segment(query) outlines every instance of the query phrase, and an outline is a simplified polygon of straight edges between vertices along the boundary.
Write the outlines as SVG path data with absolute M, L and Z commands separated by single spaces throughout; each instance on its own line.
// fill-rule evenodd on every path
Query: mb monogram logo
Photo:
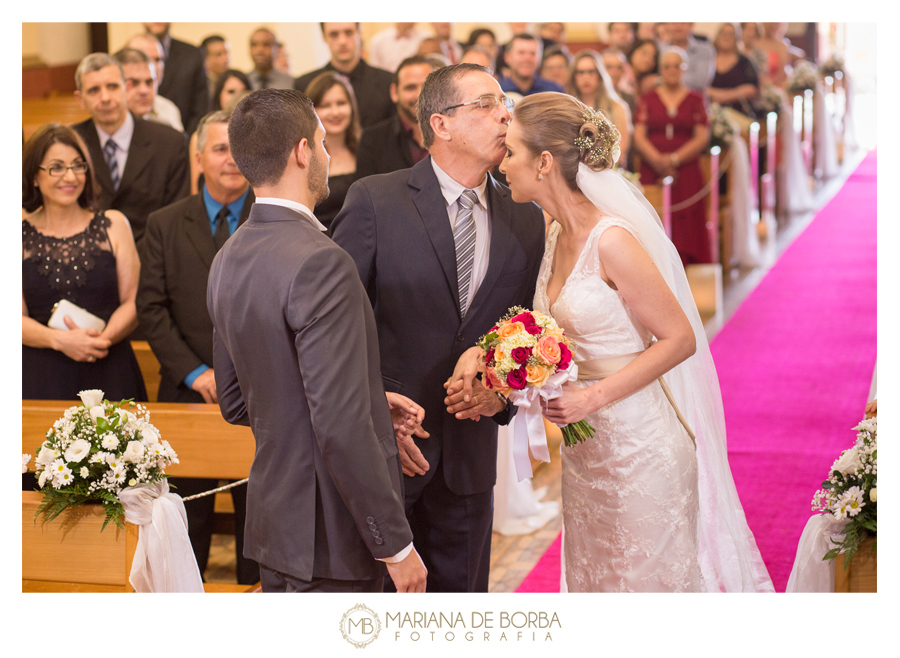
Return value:
M 340 628 L 344 639 L 358 648 L 364 648 L 376 639 L 381 629 L 381 621 L 376 613 L 363 604 L 357 604 L 343 615 L 340 624 Z

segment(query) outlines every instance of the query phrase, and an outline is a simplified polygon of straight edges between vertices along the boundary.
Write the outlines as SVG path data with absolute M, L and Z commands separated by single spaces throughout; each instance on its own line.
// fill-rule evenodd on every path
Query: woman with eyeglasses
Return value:
M 97 210 L 99 190 L 93 178 L 88 150 L 72 128 L 53 123 L 41 127 L 25 145 L 23 152 L 23 238 L 22 363 L 23 399 L 74 400 L 82 389 L 102 389 L 109 400 L 133 398 L 142 401 L 148 399 L 140 369 L 129 342 L 125 339 L 137 326 L 135 302 L 140 266 L 130 225 L 123 214 L 115 210 Z M 59 329 L 48 326 L 57 304 L 64 300 L 80 308 L 63 315 Z
M 604 113 L 614 124 L 620 135 L 620 156 L 618 164 L 624 167 L 627 161 L 633 129 L 630 109 L 618 94 L 598 52 L 588 49 L 577 53 L 571 65 L 570 80 L 565 90 L 586 105 Z

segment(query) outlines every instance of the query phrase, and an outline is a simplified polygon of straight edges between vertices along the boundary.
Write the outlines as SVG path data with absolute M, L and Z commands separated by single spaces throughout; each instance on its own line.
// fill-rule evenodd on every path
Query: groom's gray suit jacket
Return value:
M 247 220 L 218 252 L 210 271 L 207 304 L 214 327 L 214 367 L 220 408 L 227 422 L 251 426 L 257 444 L 249 482 L 244 554 L 268 568 L 308 581 L 314 577 L 361 581 L 382 576 L 386 568 L 374 558 L 393 557 L 413 540 L 404 512 L 400 463 L 382 382 L 377 333 L 372 310 L 352 258 L 296 211 L 275 205 L 254 204 Z

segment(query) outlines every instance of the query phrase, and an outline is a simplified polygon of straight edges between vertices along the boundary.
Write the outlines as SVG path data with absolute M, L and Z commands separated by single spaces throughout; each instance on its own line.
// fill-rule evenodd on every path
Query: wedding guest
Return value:
M 482 46 L 476 45 L 467 46 L 465 50 L 460 63 L 472 63 L 490 69 L 492 72 L 496 70 L 496 61 L 494 57 L 488 49 Z
M 766 73 L 773 84 L 782 88 L 785 84 L 793 63 L 804 58 L 804 53 L 801 49 L 794 47 L 786 37 L 787 23 L 767 23 L 762 23 L 763 31 L 756 43 L 756 47 L 766 56 Z
M 136 303 L 141 326 L 160 365 L 159 402 L 216 404 L 217 394 L 213 364 L 213 327 L 206 308 L 207 281 L 212 260 L 220 248 L 246 219 L 254 200 L 253 194 L 231 157 L 227 130 L 229 113 L 219 110 L 204 116 L 196 131 L 199 155 L 196 159 L 205 176 L 202 191 L 150 214 L 141 251 L 141 268 Z M 185 504 L 189 536 L 201 575 L 206 571 L 213 530 L 215 496 L 207 496 Z M 240 584 L 253 584 L 259 581 L 259 570 L 256 562 L 242 557 L 247 489 L 245 484 L 229 490 L 235 508 L 235 542 L 237 579 Z M 217 480 L 177 477 L 170 480 L 182 497 L 216 489 Z
M 234 98 L 242 92 L 249 92 L 251 88 L 251 83 L 248 77 L 241 71 L 230 69 L 225 71 L 220 75 L 213 93 L 213 111 L 225 109 Z M 190 166 L 191 194 L 197 194 L 202 186 L 202 174 L 197 156 L 198 152 L 197 145 L 198 134 L 195 130 L 189 141 L 189 158 Z
M 537 38 L 525 32 L 514 36 L 506 48 L 506 63 L 510 71 L 509 75 L 501 78 L 500 83 L 501 89 L 505 92 L 514 92 L 523 96 L 544 91 L 553 91 L 562 92 L 562 87 L 556 83 L 546 79 L 536 73 L 541 59 L 542 50 L 541 41 Z
M 610 77 L 614 88 L 619 95 L 627 104 L 633 116 L 636 105 L 636 101 L 634 93 L 634 76 L 623 52 L 615 49 L 610 48 L 602 52 L 602 60 L 605 68 Z
M 181 120 L 180 112 L 173 102 L 157 94 L 157 85 L 155 69 L 150 60 L 143 52 L 130 48 L 123 48 L 113 56 L 120 63 L 125 79 L 127 109 L 138 117 L 172 127 L 180 132 L 184 130 Z
M 211 102 L 214 97 L 214 88 L 220 76 L 229 69 L 230 44 L 221 35 L 210 35 L 203 40 L 200 46 L 201 52 L 204 58 L 204 67 L 206 71 Z
M 700 93 L 687 88 L 683 82 L 686 54 L 678 48 L 668 47 L 660 57 L 661 85 L 645 94 L 640 100 L 635 120 L 634 145 L 641 157 L 641 183 L 652 184 L 664 176 L 674 176 L 671 203 L 676 205 L 692 197 L 703 189 L 704 185 L 698 158 L 709 144 L 709 130 L 704 98 Z M 704 196 L 687 207 L 672 213 L 672 240 L 685 264 L 712 262 L 712 251 L 706 224 L 706 210 L 707 200 Z
M 552 45 L 544 51 L 543 59 L 540 72 L 541 76 L 559 85 L 564 88 L 569 84 L 570 74 L 569 76 L 570 56 L 558 45 Z
M 632 124 L 630 109 L 617 93 L 609 76 L 606 71 L 599 53 L 589 48 L 577 53 L 573 61 L 570 72 L 571 78 L 565 91 L 596 111 L 601 111 L 612 120 L 620 135 L 620 153 L 619 164 L 623 167 L 627 161 L 631 142 Z
M 173 38 L 169 32 L 172 23 L 144 23 L 146 31 L 158 40 L 162 48 L 164 68 L 159 82 L 159 94 L 174 102 L 179 108 L 186 133 L 193 133 L 201 117 L 207 113 L 209 101 L 207 80 L 200 49 L 193 45 Z
M 121 66 L 114 58 L 104 53 L 93 53 L 82 59 L 76 71 L 76 95 L 82 106 L 90 115 L 89 119 L 73 126 L 85 143 L 91 156 L 96 179 L 101 189 L 98 206 L 120 210 L 128 218 L 136 243 L 140 242 L 149 213 L 188 195 L 190 187 L 186 137 L 173 128 L 133 116 L 127 109 L 124 76 Z
M 635 40 L 657 40 L 657 34 L 656 29 L 657 23 L 651 22 L 637 22 L 635 30 Z M 632 47 L 634 47 L 633 43 Z
M 364 128 L 389 118 L 394 114 L 395 108 L 390 96 L 389 90 L 392 79 L 392 73 L 372 66 L 361 57 L 362 45 L 359 23 L 340 23 L 322 22 L 320 26 L 323 38 L 331 52 L 331 60 L 323 67 L 300 76 L 294 83 L 294 88 L 302 92 L 316 76 L 326 71 L 332 71 L 345 75 L 350 81 L 356 97 L 360 113 L 360 125 Z
M 441 47 L 441 54 L 446 57 L 450 64 L 455 64 L 459 63 L 463 54 L 463 48 L 461 44 L 453 38 L 452 33 L 453 23 L 447 22 L 431 22 L 433 29 Z
M 346 77 L 334 72 L 324 72 L 315 78 L 305 90 L 306 96 L 310 98 L 325 131 L 325 148 L 330 157 L 328 168 L 328 197 L 317 204 L 314 209 L 315 216 L 326 228 L 330 228 L 331 222 L 340 210 L 350 185 L 357 179 L 357 163 L 356 159 L 361 132 L 356 101 L 352 87 Z
M 686 69 L 683 76 L 683 84 L 690 89 L 704 93 L 709 86 L 715 74 L 715 50 L 708 42 L 697 39 L 691 32 L 694 24 L 686 22 L 672 22 L 666 24 L 668 37 L 667 41 L 668 45 L 677 47 L 686 52 Z
M 757 47 L 758 41 L 763 32 L 761 25 L 757 22 L 744 22 L 740 24 L 741 28 L 741 37 L 739 46 L 739 50 L 751 60 L 754 64 L 760 79 L 761 84 L 769 83 L 768 74 L 768 55 Z
M 494 32 L 488 28 L 477 28 L 472 30 L 466 43 L 467 48 L 477 45 L 487 49 L 496 63 L 499 50 L 499 46 Z
M 147 397 L 141 372 L 127 336 L 137 327 L 135 301 L 140 265 L 128 219 L 118 210 L 99 210 L 99 194 L 88 149 L 73 129 L 53 123 L 41 127 L 23 147 L 22 206 L 27 213 L 22 222 L 22 399 L 75 400 L 82 389 L 102 389 L 109 400 L 133 399 L 145 401 Z M 66 329 L 48 327 L 55 305 L 65 299 L 105 323 L 102 328 L 89 328 L 68 315 L 63 318 Z
M 278 54 L 277 40 L 275 34 L 269 28 L 260 27 L 251 34 L 250 41 L 250 52 L 255 68 L 246 74 L 250 81 L 253 90 L 273 88 L 282 89 L 288 89 L 292 87 L 294 81 L 292 76 L 275 68 L 274 62 Z
M 564 22 L 548 22 L 538 24 L 538 35 L 541 40 L 544 51 L 553 46 L 560 46 L 564 51 L 568 50 L 565 45 L 566 38 Z
M 402 60 L 417 53 L 420 42 L 428 36 L 417 28 L 415 22 L 397 22 L 391 27 L 386 28 L 373 35 L 369 41 L 368 48 L 369 60 L 371 65 L 388 71 L 394 71 Z
M 642 39 L 635 42 L 634 47 L 628 56 L 628 60 L 634 74 L 635 84 L 635 96 L 639 98 L 652 89 L 659 83 L 658 65 L 659 49 L 654 39 Z
M 717 32 L 714 42 L 716 50 L 716 73 L 708 93 L 710 101 L 731 108 L 752 118 L 758 118 L 750 102 L 759 95 L 759 77 L 755 66 L 752 61 L 739 51 L 740 27 L 735 23 L 723 23 Z
M 276 41 L 276 54 L 273 63 L 273 68 L 276 70 L 286 74 L 290 73 L 289 55 L 285 45 L 281 41 Z
M 414 56 L 403 61 L 397 69 L 391 88 L 391 96 L 397 106 L 395 116 L 368 128 L 363 132 L 357 155 L 357 178 L 376 174 L 387 173 L 412 166 L 426 157 L 428 153 L 417 117 L 418 96 L 428 75 L 436 68 L 426 57 Z
M 633 45 L 635 40 L 635 23 L 621 22 L 610 22 L 608 25 L 608 33 L 607 40 L 610 48 L 624 52 L 629 52 Z

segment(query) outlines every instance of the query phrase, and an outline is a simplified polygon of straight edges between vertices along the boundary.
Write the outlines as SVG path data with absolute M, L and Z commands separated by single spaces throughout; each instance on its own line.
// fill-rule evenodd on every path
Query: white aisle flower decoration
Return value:
M 826 554 L 823 559 L 832 559 L 840 553 L 845 554 L 845 565 L 849 563 L 862 541 L 869 535 L 877 536 L 877 416 L 863 421 L 854 428 L 858 433 L 855 445 L 842 453 L 832 466 L 830 477 L 822 483 L 822 489 L 816 492 L 812 502 L 812 509 L 830 517 L 833 523 L 843 525 L 841 542 Z
M 130 400 L 114 403 L 103 399 L 103 390 L 89 390 L 78 393 L 83 405 L 70 407 L 48 432 L 35 460 L 36 473 L 44 498 L 36 516 L 43 514 L 45 522 L 50 521 L 67 508 L 91 501 L 103 502 L 106 518 L 103 527 L 111 521 L 124 528 L 124 511 L 118 495 L 126 485 L 152 484 L 165 479 L 165 467 L 180 460 L 167 441 L 161 440 L 158 430 L 150 423 L 150 414 L 145 407 Z M 23 455 L 23 473 L 26 469 L 31 455 Z M 135 411 L 125 411 L 125 406 Z

